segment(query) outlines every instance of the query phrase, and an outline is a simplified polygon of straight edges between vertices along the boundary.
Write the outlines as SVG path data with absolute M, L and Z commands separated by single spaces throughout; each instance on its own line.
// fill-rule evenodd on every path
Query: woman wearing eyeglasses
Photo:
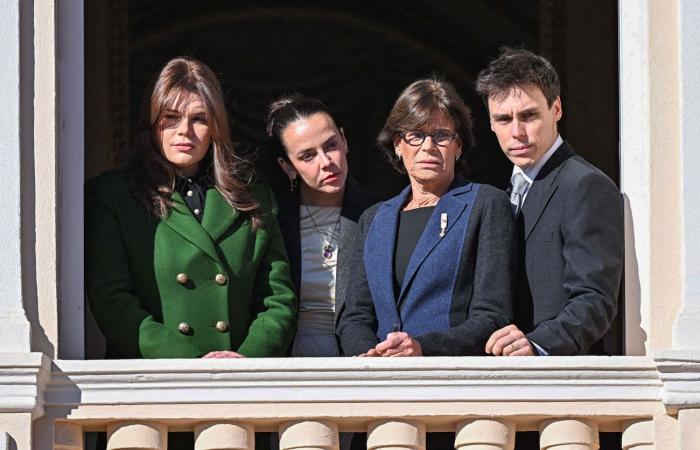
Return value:
M 443 81 L 427 79 L 414 82 L 398 98 L 377 140 L 378 146 L 386 153 L 395 169 L 407 173 L 410 183 L 399 195 L 367 210 L 361 218 L 350 256 L 356 275 L 348 284 L 346 310 L 338 329 L 344 351 L 349 355 L 382 356 L 484 355 L 484 346 L 491 333 L 509 322 L 512 312 L 512 296 L 517 259 L 515 222 L 509 201 L 505 193 L 490 186 L 477 184 L 454 174 L 463 151 L 473 145 L 470 111 L 451 85 Z

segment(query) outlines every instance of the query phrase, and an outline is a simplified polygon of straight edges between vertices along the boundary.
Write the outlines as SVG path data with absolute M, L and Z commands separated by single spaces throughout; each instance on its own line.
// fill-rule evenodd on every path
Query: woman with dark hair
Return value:
M 344 261 L 346 243 L 343 237 L 351 235 L 361 212 L 381 199 L 366 191 L 358 182 L 348 175 L 348 146 L 343 130 L 337 126 L 331 112 L 321 101 L 298 94 L 282 96 L 269 106 L 267 131 L 277 162 L 289 181 L 289 188 L 275 193 L 280 206 L 279 220 L 290 262 L 293 285 L 299 298 L 299 322 L 291 356 L 339 356 L 341 352 L 338 346 L 334 329 L 338 318 L 342 316 L 344 305 L 343 287 L 352 269 Z
M 484 346 L 491 333 L 510 322 L 516 257 L 515 223 L 509 201 L 505 193 L 490 186 L 477 184 L 455 174 L 455 165 L 462 153 L 473 144 L 470 111 L 451 85 L 443 81 L 427 79 L 414 82 L 399 96 L 377 140 L 377 144 L 387 155 L 395 168 L 408 174 L 410 185 L 397 196 L 367 210 L 361 218 L 349 259 L 355 275 L 348 285 L 346 312 L 338 329 L 345 354 L 364 356 L 397 356 L 484 355 Z
M 162 69 L 156 81 L 137 136 L 135 158 L 124 168 L 107 172 L 89 181 L 86 186 L 86 285 L 89 302 L 97 323 L 107 340 L 107 356 L 113 358 L 222 358 L 283 356 L 291 343 L 296 329 L 296 299 L 291 286 L 288 265 L 276 216 L 277 208 L 270 190 L 257 183 L 249 184 L 248 164 L 236 155 L 232 145 L 222 92 L 216 76 L 206 65 L 194 59 L 185 57 L 172 59 Z

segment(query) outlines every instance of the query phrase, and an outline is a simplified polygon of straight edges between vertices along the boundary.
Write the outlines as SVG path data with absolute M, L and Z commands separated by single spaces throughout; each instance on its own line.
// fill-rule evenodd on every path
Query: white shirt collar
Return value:
M 563 142 L 563 140 L 559 134 L 557 139 L 544 155 L 533 165 L 529 168 L 523 169 L 516 165 L 514 165 L 511 180 L 512 181 L 512 177 L 517 173 L 522 173 L 528 182 L 528 184 L 532 184 L 533 181 L 537 176 L 542 168 L 555 152 Z

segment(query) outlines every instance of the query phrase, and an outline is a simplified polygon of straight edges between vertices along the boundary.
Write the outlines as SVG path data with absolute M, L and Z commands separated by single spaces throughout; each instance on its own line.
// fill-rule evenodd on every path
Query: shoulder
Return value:
M 272 190 L 269 186 L 261 182 L 255 181 L 249 185 L 249 189 L 252 196 L 259 204 L 258 209 L 261 218 L 263 222 L 267 222 L 267 219 L 276 219 L 279 212 L 279 209 Z
M 619 194 L 619 190 L 615 183 L 605 174 L 599 169 L 579 155 L 574 155 L 567 160 L 563 166 L 560 176 L 560 183 L 568 187 L 567 192 L 571 192 L 572 195 L 581 190 L 590 190 L 612 194 Z

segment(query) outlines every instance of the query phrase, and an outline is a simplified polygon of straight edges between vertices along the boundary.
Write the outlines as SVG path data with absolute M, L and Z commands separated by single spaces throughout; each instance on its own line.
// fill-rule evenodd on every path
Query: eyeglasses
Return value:
M 453 133 L 447 130 L 437 130 L 432 133 L 416 130 L 411 130 L 413 131 L 401 132 L 399 134 L 406 143 L 412 146 L 418 146 L 422 145 L 427 137 L 430 136 L 434 144 L 438 146 L 445 147 L 449 145 L 453 140 L 460 138 L 457 133 Z

